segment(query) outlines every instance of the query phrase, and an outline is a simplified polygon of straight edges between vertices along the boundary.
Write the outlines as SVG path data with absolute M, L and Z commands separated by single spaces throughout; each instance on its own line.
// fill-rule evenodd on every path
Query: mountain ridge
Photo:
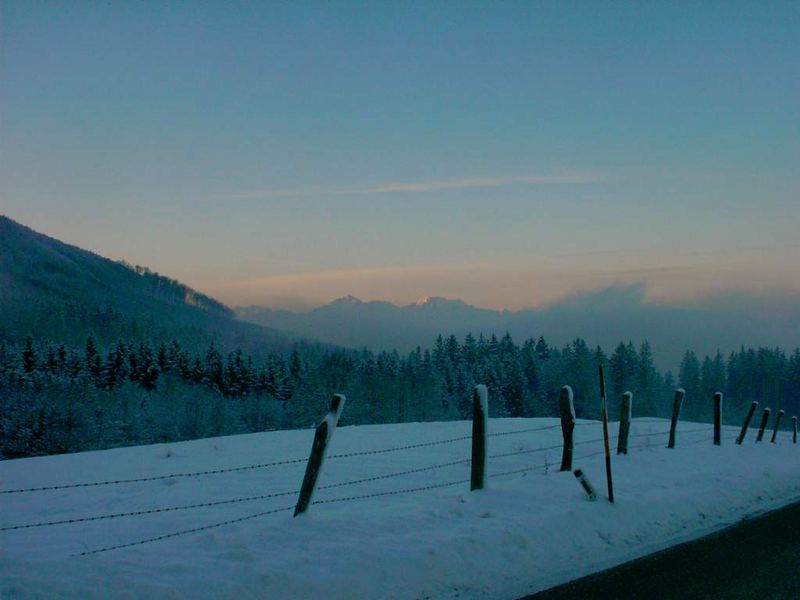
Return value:
M 593 346 L 598 345 L 609 351 L 620 342 L 651 342 L 655 359 L 663 368 L 676 369 L 685 351 L 692 348 L 701 355 L 738 350 L 741 345 L 781 346 L 787 349 L 795 348 L 800 341 L 794 333 L 800 325 L 800 312 L 774 317 L 743 310 L 716 309 L 711 306 L 670 306 L 647 302 L 644 284 L 616 285 L 594 292 L 575 294 L 547 307 L 512 311 L 476 307 L 461 300 L 432 296 L 427 301 L 401 305 L 381 300 L 363 301 L 353 296 L 346 296 L 312 309 L 298 312 L 254 306 L 234 308 L 238 318 L 300 335 L 314 334 L 316 338 L 333 344 L 404 350 L 431 346 L 437 335 L 503 335 L 508 332 L 517 339 L 544 336 L 549 342 L 563 345 L 580 336 Z
M 222 303 L 176 280 L 159 274 L 149 268 L 111 260 L 95 253 L 50 237 L 4 215 L 0 215 L 0 307 L 4 315 L 0 323 L 0 338 L 14 343 L 29 335 L 80 344 L 90 333 L 102 344 L 113 343 L 116 338 L 137 339 L 171 336 L 202 343 L 214 338 L 229 345 L 249 348 L 284 349 L 291 345 L 286 335 L 257 325 L 236 320 L 234 311 Z

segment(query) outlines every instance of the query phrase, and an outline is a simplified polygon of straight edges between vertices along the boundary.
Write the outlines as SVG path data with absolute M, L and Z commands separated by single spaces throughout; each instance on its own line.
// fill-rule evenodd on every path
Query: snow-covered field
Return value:
M 499 419 L 490 421 L 488 489 L 470 494 L 468 462 L 317 491 L 316 502 L 456 482 L 450 486 L 313 505 L 308 514 L 293 519 L 291 509 L 189 534 L 85 556 L 80 553 L 236 519 L 294 505 L 294 495 L 112 519 L 0 531 L 0 598 L 13 598 L 515 598 L 716 530 L 744 518 L 785 504 L 800 498 L 800 451 L 786 431 L 779 434 L 777 444 L 755 444 L 752 430 L 742 447 L 734 445 L 735 428 L 724 428 L 722 448 L 711 445 L 711 425 L 680 423 L 677 449 L 666 450 L 668 422 L 654 419 L 633 420 L 629 456 L 613 456 L 616 505 L 606 501 L 600 424 L 578 421 L 574 467 L 583 469 L 600 493 L 601 499 L 590 503 L 571 473 L 559 473 L 561 432 L 555 419 Z M 0 490 L 146 477 L 306 458 L 314 432 L 306 430 L 257 434 L 4 462 L 0 462 Z M 0 495 L 0 527 L 210 502 L 298 490 L 303 473 L 302 462 L 209 475 Z M 343 427 L 336 431 L 320 487 L 469 459 L 470 439 L 391 452 L 339 457 L 334 456 L 470 436 L 470 422 Z

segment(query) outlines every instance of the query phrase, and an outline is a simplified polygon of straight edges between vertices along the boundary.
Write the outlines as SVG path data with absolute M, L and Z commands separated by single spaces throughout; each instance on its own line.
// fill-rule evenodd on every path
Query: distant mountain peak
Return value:
M 365 303 L 358 298 L 352 295 L 347 295 L 337 299 L 331 302 L 330 305 L 360 305 Z
M 408 306 L 411 307 L 441 308 L 452 307 L 450 308 L 458 307 L 469 307 L 466 303 L 459 299 L 452 299 L 436 296 L 427 296 Z

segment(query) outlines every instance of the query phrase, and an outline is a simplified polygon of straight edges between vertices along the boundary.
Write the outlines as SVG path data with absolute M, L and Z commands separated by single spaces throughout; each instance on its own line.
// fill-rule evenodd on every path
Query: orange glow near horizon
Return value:
M 693 304 L 721 294 L 743 294 L 778 306 L 783 296 L 787 304 L 800 293 L 800 285 L 790 286 L 785 283 L 800 281 L 800 268 L 796 267 L 789 278 L 783 268 L 753 263 L 724 266 L 684 266 L 631 269 L 583 270 L 576 268 L 508 266 L 503 267 L 486 263 L 450 265 L 400 266 L 306 272 L 203 282 L 201 289 L 233 306 L 256 305 L 294 309 L 308 309 L 351 294 L 364 301 L 388 301 L 402 306 L 430 295 L 462 300 L 478 307 L 500 310 L 516 310 L 547 307 L 575 294 L 594 292 L 616 285 L 643 284 L 645 301 L 654 304 Z

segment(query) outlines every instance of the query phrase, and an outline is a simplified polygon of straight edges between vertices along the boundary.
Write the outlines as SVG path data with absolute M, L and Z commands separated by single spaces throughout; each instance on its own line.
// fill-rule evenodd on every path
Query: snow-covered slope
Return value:
M 677 449 L 666 450 L 668 422 L 642 418 L 633 422 L 630 455 L 613 457 L 617 504 L 606 502 L 600 424 L 579 421 L 574 467 L 582 467 L 602 497 L 590 503 L 571 473 L 560 473 L 560 431 L 556 419 L 500 419 L 490 421 L 488 489 L 469 493 L 470 423 L 462 422 L 345 427 L 336 431 L 314 501 L 345 500 L 315 504 L 305 516 L 292 518 L 293 494 L 190 509 L 33 528 L 0 531 L 0 598 L 139 598 L 514 598 L 703 534 L 800 497 L 799 451 L 788 432 L 779 434 L 777 444 L 755 444 L 753 431 L 742 447 L 734 446 L 735 429 L 725 428 L 722 447 L 712 446 L 710 425 L 680 423 Z M 0 462 L 0 490 L 158 476 L 229 468 L 294 459 L 298 462 L 206 475 L 157 479 L 142 482 L 0 494 L 0 527 L 237 499 L 298 490 L 313 433 L 309 430 L 258 434 L 13 461 Z M 228 521 L 236 523 L 83 557 L 80 553 Z M 411 471 L 415 472 L 336 487 L 324 486 Z M 405 450 L 364 454 L 411 444 L 428 444 Z M 288 509 L 246 520 L 242 517 L 282 508 Z M 424 468 L 444 463 L 456 463 L 437 469 Z

